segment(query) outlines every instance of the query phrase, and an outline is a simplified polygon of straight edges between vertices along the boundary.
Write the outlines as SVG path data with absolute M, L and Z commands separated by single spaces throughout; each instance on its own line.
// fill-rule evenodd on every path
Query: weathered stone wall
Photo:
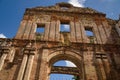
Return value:
M 87 37 L 86 33 L 85 32 L 85 28 L 91 28 L 94 34 L 92 40 L 94 44 L 110 44 L 117 43 L 117 41 L 114 41 L 113 35 L 112 37 L 111 34 L 116 35 L 120 35 L 118 34 L 113 33 L 112 25 L 109 25 L 107 19 L 106 19 L 104 14 L 101 13 L 91 9 L 87 8 L 77 8 L 77 10 L 73 10 L 76 8 L 72 6 L 67 9 L 61 9 L 61 6 L 59 5 L 55 5 L 57 6 L 48 7 L 42 8 L 44 7 L 39 7 L 30 9 L 26 9 L 26 11 L 24 15 L 23 20 L 22 20 L 19 28 L 15 38 L 18 39 L 32 39 L 30 40 L 36 39 L 36 30 L 38 25 L 41 24 L 45 24 L 45 29 L 44 34 L 41 40 L 44 41 L 60 41 L 60 23 L 63 22 L 68 22 L 70 26 L 70 39 L 68 39 L 72 42 L 85 43 L 91 43 L 91 39 Z M 118 28 L 117 31 L 119 30 Z M 80 10 L 82 11 L 79 11 Z
M 107 80 L 107 79 L 111 80 L 115 78 L 117 80 L 119 80 L 119 70 L 120 66 L 119 59 L 119 53 L 117 53 L 120 49 L 116 44 L 116 46 L 110 45 L 105 45 L 85 44 L 84 45 L 80 43 L 76 44 L 77 43 L 71 43 L 70 45 L 62 44 L 64 43 L 46 42 L 36 41 L 36 43 L 33 39 L 32 41 L 26 40 L 16 40 L 18 39 L 12 40 L 8 40 L 7 42 L 3 42 L 5 41 L 3 38 L 1 43 L 7 43 L 5 44 L 11 43 L 11 45 L 1 45 L 0 52 L 1 50 L 1 55 L 0 59 L 1 65 L 0 63 L 1 68 L 0 73 L 0 79 L 3 80 L 45 80 L 49 80 L 49 79 L 51 72 L 53 73 L 52 69 L 51 69 L 53 65 L 56 61 L 63 60 L 68 60 L 72 62 L 77 66 L 80 77 L 84 80 L 90 80 L 88 79 L 97 80 Z M 68 74 L 73 73 L 68 71 Z M 20 46 L 18 43 L 18 42 L 21 44 Z
M 54 6 L 44 7 L 39 7 L 28 9 L 27 8 L 23 18 L 23 19 L 20 24 L 20 26 L 16 35 L 14 39 L 0 39 L 0 80 L 49 80 L 51 72 L 52 73 L 60 73 L 73 74 L 79 76 L 81 79 L 79 80 L 119 80 L 120 72 L 120 42 L 119 31 L 118 27 L 120 24 L 120 22 L 116 23 L 118 22 L 113 20 L 108 20 L 105 16 L 105 14 L 101 13 L 89 8 L 80 8 L 74 7 L 71 5 L 67 3 L 59 3 Z M 61 67 L 55 68 L 56 67 L 52 65 L 59 60 L 68 60 L 72 62 L 76 65 L 76 68 Z M 70 27 L 70 32 L 60 32 L 60 26 L 61 22 L 65 23 L 69 23 Z M 42 24 L 45 28 L 44 35 L 40 36 L 40 38 L 35 38 L 37 37 L 36 32 L 37 27 Z M 90 37 L 86 35 L 85 30 L 86 28 L 92 30 L 94 34 L 91 39 Z M 75 70 L 77 70 L 77 73 L 75 74 Z M 65 7 L 67 8 L 62 8 Z

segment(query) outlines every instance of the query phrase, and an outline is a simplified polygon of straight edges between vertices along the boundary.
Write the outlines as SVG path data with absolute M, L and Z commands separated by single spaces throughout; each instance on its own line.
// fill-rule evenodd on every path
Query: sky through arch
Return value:
M 75 76 L 73 75 L 65 74 L 61 74 L 57 73 L 59 74 L 50 74 L 50 80 L 73 80 L 71 79 Z M 76 67 L 76 65 L 70 61 L 66 60 L 61 60 L 56 62 L 52 65 L 54 66 L 58 66 L 71 67 Z

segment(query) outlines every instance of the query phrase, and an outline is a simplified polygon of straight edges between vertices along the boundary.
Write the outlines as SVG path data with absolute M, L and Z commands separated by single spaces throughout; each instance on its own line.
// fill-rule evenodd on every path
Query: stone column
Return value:
M 93 52 L 84 52 L 84 60 L 85 72 L 86 80 L 98 80 L 97 78 L 96 69 L 95 71 L 95 66 L 92 64 L 94 63 L 93 60 Z
M 70 27 L 71 31 L 70 34 L 70 38 L 71 42 L 76 42 L 76 38 L 75 35 L 76 37 L 75 32 L 75 25 L 74 21 L 71 21 L 70 23 Z
M 29 80 L 30 75 L 32 67 L 34 56 L 35 50 L 34 45 L 33 45 L 30 43 L 29 42 L 26 46 L 26 48 L 24 50 L 24 55 L 22 63 L 20 69 L 17 79 L 18 80 Z
M 44 40 L 46 40 L 47 41 L 49 37 L 50 25 L 50 23 L 46 23 L 45 25 L 45 29 Z
M 23 39 L 28 39 L 29 37 L 32 25 L 32 21 L 28 20 L 26 26 L 24 26 L 25 28 L 23 36 Z
M 48 65 L 47 61 L 48 55 L 48 50 L 46 49 L 44 49 L 42 53 L 41 64 L 40 68 L 39 79 L 37 80 L 48 80 L 48 76 L 49 78 L 48 74 L 49 70 L 48 72 Z
M 110 72 L 110 64 L 108 60 L 109 59 L 103 59 L 103 62 L 106 74 L 106 77 L 109 78 Z
M 33 39 L 31 40 L 36 39 L 36 35 L 35 34 L 37 26 L 36 23 L 32 23 L 32 24 L 29 37 L 30 40 Z
M 15 54 L 15 48 L 11 48 L 11 50 L 9 54 L 8 53 L 8 58 L 9 62 L 13 62 L 13 61 Z
M 0 69 L 1 71 L 4 64 L 4 62 L 10 50 L 10 49 L 7 45 L 6 47 L 6 42 L 5 44 L 3 43 L 1 47 L 1 51 L 2 55 L 0 58 Z
M 21 65 L 18 75 L 17 80 L 23 80 L 23 77 L 25 69 L 27 62 L 28 56 L 29 55 L 25 54 L 24 55 Z
M 50 26 L 49 39 L 49 41 L 55 41 L 55 28 L 56 22 L 55 21 L 51 21 Z
M 102 73 L 98 73 L 102 75 L 101 76 L 102 80 L 106 80 L 106 74 L 104 68 L 103 63 L 101 59 L 97 59 L 98 67 L 99 65 L 99 71 Z
M 75 22 L 75 27 L 76 35 L 75 33 L 77 40 L 76 38 L 77 42 L 82 42 L 82 36 L 80 27 L 80 23 L 79 22 Z
M 4 64 L 4 62 L 6 58 L 7 54 L 5 53 L 3 53 L 0 59 L 0 71 L 1 71 Z
M 24 78 L 23 80 L 29 80 L 31 71 L 32 69 L 33 59 L 34 61 L 34 55 L 29 55 L 28 61 L 25 73 Z
M 58 20 L 57 19 L 56 24 L 55 37 L 56 41 L 59 41 L 60 39 L 60 21 Z

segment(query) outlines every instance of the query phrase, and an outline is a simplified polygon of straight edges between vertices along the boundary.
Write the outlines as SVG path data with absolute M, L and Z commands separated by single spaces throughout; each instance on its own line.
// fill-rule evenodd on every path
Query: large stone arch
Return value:
M 57 51 L 53 53 L 51 53 L 48 57 L 48 61 L 50 65 L 51 65 L 56 62 L 60 60 L 69 60 L 74 63 L 77 67 L 80 67 L 81 65 L 77 63 L 81 63 L 79 62 L 82 61 L 82 56 L 79 55 L 73 52 L 69 51 L 65 51 L 65 53 L 61 50 L 62 51 Z
M 76 66 L 79 71 L 80 74 L 79 74 L 81 77 L 82 79 L 84 77 L 84 73 L 83 64 L 83 58 L 81 54 L 81 53 L 78 52 L 77 54 L 77 52 L 70 49 L 68 50 L 60 49 L 62 50 L 51 51 L 53 52 L 49 53 L 48 60 L 47 61 L 49 65 L 49 70 L 50 68 L 49 74 L 51 74 L 51 68 L 54 63 L 60 60 L 67 60 L 73 62 Z

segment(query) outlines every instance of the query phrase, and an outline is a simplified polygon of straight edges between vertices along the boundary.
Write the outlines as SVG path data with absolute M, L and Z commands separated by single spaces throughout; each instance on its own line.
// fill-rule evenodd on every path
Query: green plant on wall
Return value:
M 89 36 L 90 43 L 94 43 L 94 37 L 93 36 Z
M 43 33 L 37 33 L 36 36 L 36 40 L 41 40 L 43 37 Z
M 79 76 L 75 76 L 71 79 L 74 80 L 79 80 L 81 78 Z

